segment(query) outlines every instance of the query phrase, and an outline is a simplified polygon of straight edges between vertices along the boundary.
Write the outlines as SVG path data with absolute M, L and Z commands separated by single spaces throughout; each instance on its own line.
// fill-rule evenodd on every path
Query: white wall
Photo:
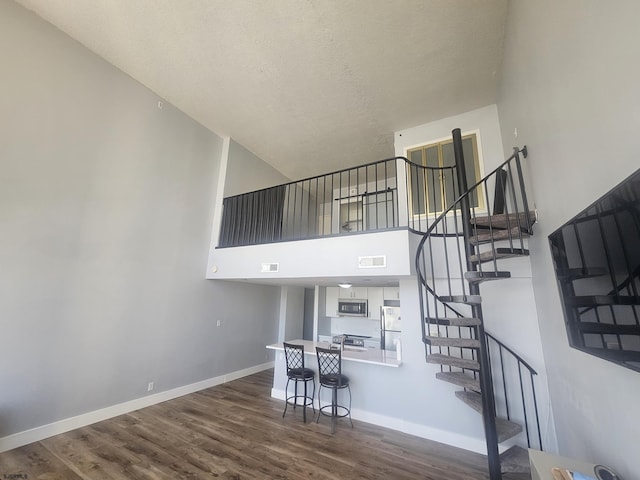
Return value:
M 294 242 L 285 242 L 219 249 L 211 252 L 209 261 L 208 278 L 217 279 L 272 279 L 340 277 L 367 276 L 398 276 L 411 274 L 413 261 L 412 254 L 409 249 L 409 233 L 404 229 L 384 232 L 336 237 L 320 238 Z M 358 256 L 378 256 L 386 254 L 386 268 L 358 268 Z M 261 263 L 279 263 L 279 272 L 261 272 Z
M 637 32 L 637 20 L 640 16 L 640 3 L 634 0 L 610 2 L 569 0 L 564 1 L 540 0 L 535 2 L 511 1 L 505 41 L 505 54 L 498 106 L 506 153 L 514 141 L 528 146 L 530 155 L 526 163 L 531 175 L 533 194 L 540 218 L 536 234 L 530 242 L 535 295 L 561 454 L 612 466 L 624 479 L 637 479 L 640 466 L 638 431 L 640 426 L 640 374 L 573 349 L 569 347 L 547 239 L 547 235 L 636 170 L 639 165 L 637 131 L 640 124 L 640 51 Z
M 406 156 L 407 149 L 443 140 L 452 138 L 452 130 L 460 127 L 462 134 L 478 132 L 479 137 L 478 147 L 481 163 L 484 169 L 480 171 L 483 176 L 505 160 L 502 145 L 502 140 L 496 105 L 490 105 L 458 115 L 395 132 L 395 156 Z
M 0 291 L 0 316 L 4 360 L 0 366 L 0 449 L 6 436 L 150 395 L 146 385 L 153 380 L 156 394 L 265 363 L 265 345 L 276 340 L 280 289 L 207 281 L 204 276 L 223 140 L 166 103 L 159 109 L 157 96 L 74 41 L 13 2 L 0 2 L 0 55 L 3 59 L 0 93 Z

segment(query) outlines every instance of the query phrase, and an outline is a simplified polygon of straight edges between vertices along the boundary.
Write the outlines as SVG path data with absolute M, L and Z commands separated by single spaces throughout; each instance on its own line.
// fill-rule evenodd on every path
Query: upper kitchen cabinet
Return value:
M 338 300 L 365 300 L 368 302 L 369 318 L 379 319 L 380 315 L 379 311 L 380 307 L 383 303 L 382 292 L 382 288 L 352 287 L 347 289 L 336 287 L 326 287 L 326 317 L 338 317 Z
M 342 288 L 338 287 L 339 292 L 338 293 L 338 298 L 343 299 L 356 299 L 367 300 L 367 287 L 358 287 Z M 329 287 L 326 289 L 333 288 L 334 287 Z
M 383 299 L 386 300 L 395 300 L 399 301 L 400 300 L 399 293 L 399 287 L 384 287 L 383 290 Z

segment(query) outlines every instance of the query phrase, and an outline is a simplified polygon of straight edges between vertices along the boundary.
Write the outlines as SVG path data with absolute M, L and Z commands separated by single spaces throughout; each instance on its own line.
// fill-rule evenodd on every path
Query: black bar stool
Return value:
M 317 347 L 316 348 L 319 371 L 319 380 L 320 386 L 318 396 L 319 409 L 316 423 L 318 423 L 321 414 L 327 416 L 331 416 L 331 433 L 335 433 L 335 428 L 336 418 L 348 417 L 353 429 L 350 411 L 351 409 L 351 393 L 349 383 L 349 378 L 341 373 L 341 349 L 328 349 Z M 349 392 L 349 406 L 339 405 L 337 398 L 338 390 L 346 388 Z M 322 406 L 320 400 L 322 387 L 329 388 L 332 392 L 330 404 Z
M 287 382 L 285 388 L 285 408 L 282 416 L 284 417 L 286 413 L 288 405 L 293 405 L 294 409 L 298 406 L 303 406 L 303 419 L 306 424 L 306 406 L 311 405 L 315 414 L 314 400 L 315 394 L 315 372 L 309 368 L 305 368 L 304 355 L 304 346 L 283 342 L 287 369 Z M 289 382 L 294 380 L 294 395 L 289 396 L 288 393 Z M 298 395 L 298 382 L 304 382 L 304 391 L 303 395 Z M 307 382 L 313 381 L 313 394 L 308 396 Z M 297 400 L 302 399 L 300 404 Z

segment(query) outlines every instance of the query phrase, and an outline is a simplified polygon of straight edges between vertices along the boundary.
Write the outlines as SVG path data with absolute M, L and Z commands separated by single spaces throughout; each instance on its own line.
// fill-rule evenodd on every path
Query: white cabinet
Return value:
M 376 287 L 353 287 L 346 289 L 338 287 L 326 287 L 326 308 L 325 315 L 328 317 L 338 317 L 338 303 L 339 299 L 367 300 L 369 313 L 368 318 L 375 320 L 380 320 L 380 310 L 383 305 L 385 300 L 399 300 L 399 288 L 395 287 L 388 288 Z
M 368 288 L 368 300 L 369 318 L 377 320 L 380 320 L 381 308 L 384 302 L 383 292 L 383 288 L 379 287 L 375 287 L 373 288 Z
M 399 293 L 399 288 L 397 287 L 384 287 L 383 290 L 383 299 L 386 300 L 400 300 Z
M 338 306 L 339 290 L 343 290 L 338 287 L 326 287 L 326 298 L 325 305 L 326 309 L 325 314 L 328 317 L 336 317 L 337 315 Z
M 351 287 L 349 288 L 338 288 L 339 292 L 338 294 L 338 298 L 343 299 L 354 299 L 367 300 L 367 287 Z M 332 286 L 327 288 L 333 288 Z
M 326 309 L 324 314 L 328 317 L 338 317 L 338 300 L 344 299 L 355 300 L 367 300 L 369 311 L 369 317 L 378 320 L 380 319 L 380 305 L 382 305 L 382 288 L 353 287 L 349 288 L 331 287 L 327 287 L 325 305 Z M 370 295 L 374 296 L 373 300 Z

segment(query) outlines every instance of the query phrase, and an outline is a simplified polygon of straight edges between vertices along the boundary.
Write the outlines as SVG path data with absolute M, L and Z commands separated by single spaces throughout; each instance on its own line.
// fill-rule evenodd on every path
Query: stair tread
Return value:
M 429 354 L 426 358 L 427 363 L 431 363 L 438 364 L 454 366 L 460 368 L 468 369 L 473 370 L 479 370 L 480 366 L 478 362 L 474 360 L 446 355 L 444 354 Z
M 476 411 L 482 414 L 482 401 L 480 392 L 466 391 L 455 391 L 456 398 L 457 397 Z
M 481 244 L 512 239 L 517 239 L 518 241 L 522 238 L 526 238 L 530 236 L 527 232 L 522 230 L 518 225 L 507 230 L 505 229 L 493 230 L 488 232 L 486 229 L 477 229 L 469 241 L 473 245 L 479 245 Z
M 473 377 L 463 372 L 436 372 L 436 378 L 456 385 L 464 388 L 468 388 L 473 390 L 477 392 L 481 392 L 480 386 L 479 379 Z
M 500 460 L 502 473 L 531 473 L 528 450 L 516 445 L 503 452 L 500 456 Z
M 483 252 L 479 254 L 471 255 L 468 259 L 473 263 L 485 263 L 491 261 L 502 259 L 529 255 L 529 251 L 525 249 L 521 249 L 513 248 L 515 249 L 505 248 L 496 248 L 495 251 L 493 249 L 488 251 Z
M 557 275 L 559 279 L 564 280 L 574 280 L 602 276 L 607 274 L 607 269 L 599 267 L 593 267 L 589 268 L 571 268 L 562 270 L 558 270 Z
M 480 325 L 481 322 L 480 319 L 471 317 L 426 317 L 426 322 L 430 324 L 435 324 L 445 326 L 475 326 Z
M 453 295 L 451 296 L 442 296 L 438 297 L 441 302 L 448 303 L 462 303 L 470 305 L 476 305 L 481 303 L 481 295 Z
M 425 342 L 433 346 L 446 346 L 466 348 L 480 348 L 480 344 L 479 340 L 468 338 L 455 338 L 443 336 L 425 336 Z
M 623 362 L 632 362 L 636 363 L 636 364 L 640 362 L 640 351 L 624 350 L 608 349 L 592 347 L 580 347 L 580 350 L 585 352 L 590 353 L 596 356 L 600 356 L 606 349 L 607 357 L 613 360 Z M 630 368 L 638 369 L 637 366 Z
M 640 296 L 626 296 L 604 295 L 586 295 L 584 296 L 571 296 L 565 297 L 566 304 L 575 307 L 587 307 L 605 305 L 640 305 Z
M 500 417 L 496 417 L 496 427 L 498 435 L 498 442 L 502 442 L 522 432 L 522 425 Z M 482 401 L 480 393 L 469 391 L 457 391 L 455 393 L 458 398 L 478 412 L 482 414 Z
M 480 283 L 485 281 L 505 279 L 511 278 L 511 273 L 508 271 L 469 271 L 464 274 L 465 279 L 470 283 Z
M 609 334 L 618 335 L 640 335 L 640 325 L 632 324 L 628 325 L 620 324 L 612 324 L 593 322 L 576 322 L 577 328 L 583 333 Z
M 490 226 L 494 228 L 508 228 L 516 226 L 527 227 L 527 212 L 518 212 L 520 213 L 499 214 L 488 216 L 478 216 L 471 219 L 471 223 L 478 226 Z M 533 225 L 536 220 L 536 215 L 534 211 L 529 211 L 529 225 Z

